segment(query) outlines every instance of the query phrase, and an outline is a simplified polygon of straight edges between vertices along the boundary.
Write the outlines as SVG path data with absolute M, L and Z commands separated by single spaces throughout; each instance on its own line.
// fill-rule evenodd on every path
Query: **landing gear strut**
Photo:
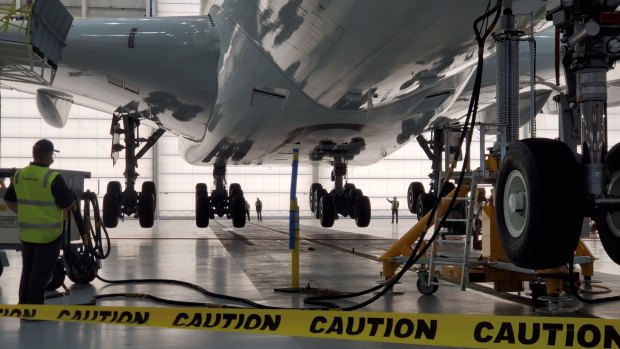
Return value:
M 136 192 L 135 187 L 136 180 L 139 175 L 136 171 L 138 165 L 137 161 L 149 150 L 164 133 L 164 129 L 158 129 L 147 139 L 139 138 L 138 129 L 142 116 L 139 112 L 129 113 L 120 108 L 114 113 L 110 132 L 113 137 L 112 148 L 112 157 L 114 165 L 118 159 L 119 152 L 125 149 L 125 168 L 124 175 L 126 182 L 125 190 L 123 190 L 120 182 L 112 181 L 108 183 L 103 203 L 103 220 L 106 227 L 113 228 L 117 226 L 119 217 L 134 215 L 138 218 L 141 227 L 152 227 L 154 222 L 154 216 L 156 205 L 156 187 L 153 181 L 144 181 L 140 193 Z M 136 155 L 136 149 L 142 141 L 146 143 Z M 120 144 L 120 135 L 124 135 L 124 146 Z
M 357 227 L 368 227 L 371 217 L 371 207 L 369 198 L 363 194 L 361 190 L 356 188 L 354 184 L 350 183 L 344 184 L 347 171 L 347 166 L 343 158 L 338 155 L 334 157 L 334 169 L 332 172 L 332 179 L 335 183 L 335 187 L 331 192 L 327 192 L 320 183 L 313 183 L 310 188 L 309 199 L 310 197 L 310 207 L 316 218 L 320 220 L 321 226 L 326 227 L 332 227 L 338 214 L 355 219 Z
M 213 173 L 215 188 L 209 197 L 207 187 L 205 183 L 196 184 L 196 204 L 195 211 L 197 227 L 206 228 L 209 223 L 209 219 L 213 219 L 216 214 L 222 218 L 225 214 L 227 218 L 231 218 L 234 227 L 239 228 L 244 227 L 246 222 L 246 201 L 241 186 L 237 183 L 230 184 L 227 192 L 226 187 L 226 165 L 223 163 L 216 163 L 213 169 Z

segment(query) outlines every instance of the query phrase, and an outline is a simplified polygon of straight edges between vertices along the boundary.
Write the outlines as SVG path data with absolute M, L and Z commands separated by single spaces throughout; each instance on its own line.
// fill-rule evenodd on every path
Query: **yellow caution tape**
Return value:
M 277 310 L 226 308 L 179 308 L 45 305 L 0 305 L 0 317 L 5 317 L 157 327 L 304 337 L 372 341 L 379 342 L 474 348 L 620 348 L 620 319 L 470 315 L 424 314 L 373 312 L 353 312 L 310 310 Z

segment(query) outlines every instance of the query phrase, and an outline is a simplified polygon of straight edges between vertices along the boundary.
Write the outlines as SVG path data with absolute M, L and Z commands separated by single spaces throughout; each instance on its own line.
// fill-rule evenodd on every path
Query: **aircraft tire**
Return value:
M 197 183 L 195 187 L 195 190 L 196 194 L 201 193 L 203 192 L 208 193 L 208 189 L 206 184 L 204 183 Z
M 195 216 L 196 226 L 200 228 L 204 228 L 208 227 L 209 223 L 210 213 L 210 205 L 208 196 L 206 191 L 196 192 L 195 212 Z
M 320 217 L 320 201 L 322 197 L 323 196 L 328 194 L 326 190 L 321 187 L 318 187 L 314 192 L 314 196 L 315 208 L 314 212 L 315 218 L 319 219 Z
M 103 206 L 103 223 L 105 227 L 109 228 L 113 228 L 117 227 L 120 211 L 120 203 L 119 196 L 114 193 L 107 193 L 104 195 Z
M 319 217 L 320 223 L 322 227 L 332 227 L 334 223 L 336 212 L 335 203 L 333 197 L 326 192 L 322 196 L 320 200 L 319 209 Z
M 153 195 L 149 193 L 141 193 L 139 197 L 138 206 L 138 213 L 139 223 L 142 228 L 149 228 L 153 226 L 154 222 L 154 204 L 155 206 L 154 200 L 155 200 Z
M 229 197 L 242 196 L 243 196 L 243 192 L 239 183 L 231 183 L 229 187 Z
M 148 193 L 153 195 L 154 199 L 154 200 L 153 208 L 155 212 L 157 200 L 157 192 L 155 183 L 152 181 L 144 181 L 142 185 L 142 193 Z
M 371 206 L 369 198 L 366 196 L 360 196 L 356 198 L 355 217 L 355 222 L 358 227 L 366 227 L 369 225 L 371 218 Z
M 319 183 L 314 183 L 310 185 L 309 196 L 309 203 L 311 212 L 314 213 L 316 212 L 316 206 L 315 196 L 314 194 L 317 189 L 322 189 L 322 185 Z
M 427 213 L 431 211 L 433 206 L 434 206 L 436 199 L 435 195 L 431 193 L 423 193 L 418 196 L 417 203 L 417 216 L 418 220 L 422 219 Z
M 120 182 L 118 181 L 109 181 L 107 185 L 106 193 L 113 193 L 119 195 L 119 199 L 122 192 L 122 187 Z
M 411 182 L 408 188 L 407 195 L 407 203 L 410 213 L 417 213 L 417 201 L 420 194 L 425 194 L 425 188 L 421 182 Z
M 455 184 L 451 182 L 445 182 L 442 190 L 444 194 L 441 196 L 443 197 L 450 193 L 450 192 L 456 188 Z
M 231 208 L 232 212 L 231 216 L 233 225 L 236 228 L 241 228 L 245 226 L 246 220 L 245 200 L 243 196 L 239 195 L 232 198 L 232 203 Z
M 617 264 L 620 264 L 620 211 L 614 212 L 598 212 L 592 217 L 596 223 L 597 230 L 602 244 L 609 257 Z M 606 158 L 607 169 L 614 172 L 607 187 L 607 195 L 620 196 L 620 144 L 616 144 L 609 152 Z
M 532 269 L 544 269 L 557 267 L 569 262 L 574 254 L 580 236 L 584 213 L 583 204 L 586 198 L 582 188 L 579 167 L 574 155 L 567 145 L 559 141 L 548 139 L 537 138 L 518 141 L 512 144 L 506 153 L 499 172 L 496 188 L 497 220 L 501 241 L 510 260 L 517 266 Z

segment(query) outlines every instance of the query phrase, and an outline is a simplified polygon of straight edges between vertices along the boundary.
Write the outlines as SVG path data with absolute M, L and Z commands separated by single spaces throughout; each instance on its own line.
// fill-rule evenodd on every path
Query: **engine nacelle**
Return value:
M 36 100 L 37 108 L 46 123 L 56 128 L 61 128 L 65 126 L 73 101 L 73 96 L 64 92 L 45 88 L 37 89 Z

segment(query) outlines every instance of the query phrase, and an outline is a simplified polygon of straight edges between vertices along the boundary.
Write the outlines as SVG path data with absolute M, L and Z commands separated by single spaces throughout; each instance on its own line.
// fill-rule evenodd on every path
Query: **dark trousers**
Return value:
M 262 215 L 261 210 L 257 210 L 257 219 L 258 221 L 262 221 Z
M 22 261 L 23 265 L 20 282 L 19 291 L 19 304 L 44 304 L 44 296 L 45 288 L 52 276 L 60 253 L 61 241 L 61 237 L 49 243 L 39 244 L 34 243 L 22 242 Z
M 398 209 L 392 209 L 392 223 L 394 223 L 394 219 L 396 219 L 396 223 L 398 223 Z

